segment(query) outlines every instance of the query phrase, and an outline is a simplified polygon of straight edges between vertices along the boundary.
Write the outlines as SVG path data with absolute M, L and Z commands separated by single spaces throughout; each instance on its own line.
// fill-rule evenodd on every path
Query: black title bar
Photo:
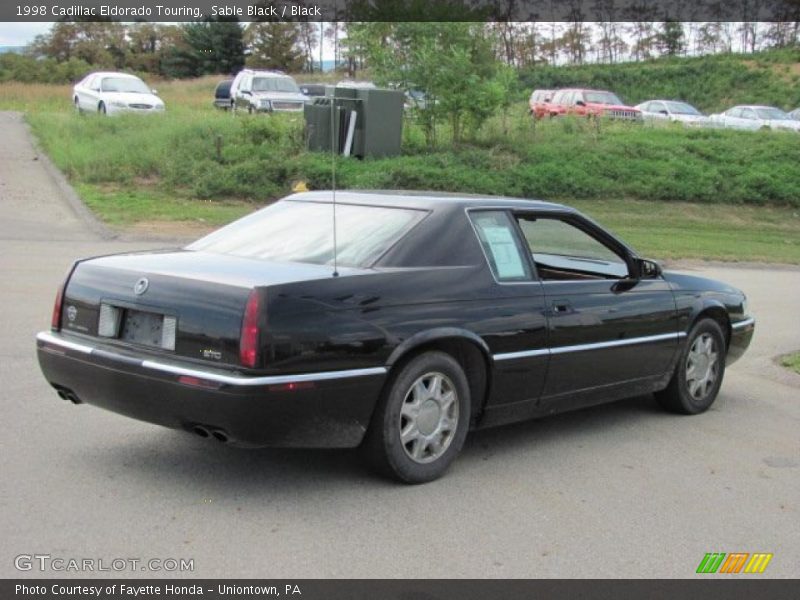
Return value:
M 3 0 L 0 4 L 0 21 L 113 21 L 187 22 L 218 18 L 233 18 L 243 21 L 531 21 L 557 22 L 700 21 L 734 22 L 770 21 L 793 22 L 800 21 L 800 0 L 231 0 Z
M 208 600 L 271 600 L 275 598 L 302 600 L 528 600 L 566 599 L 618 600 L 622 598 L 641 598 L 649 600 L 718 600 L 767 600 L 796 598 L 797 581 L 783 580 L 711 578 L 675 580 L 371 580 L 177 580 L 49 579 L 4 580 L 0 585 L 0 596 L 5 600 L 83 600 L 92 598 L 100 600 L 141 600 L 201 598 Z

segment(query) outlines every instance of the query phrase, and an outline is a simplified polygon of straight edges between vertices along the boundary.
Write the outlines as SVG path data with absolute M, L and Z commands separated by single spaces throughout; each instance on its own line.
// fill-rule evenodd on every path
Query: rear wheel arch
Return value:
M 411 337 L 395 349 L 386 364 L 390 369 L 384 391 L 390 388 L 395 375 L 401 371 L 404 365 L 425 352 L 438 351 L 449 355 L 457 361 L 466 376 L 469 385 L 472 409 L 471 418 L 473 424 L 477 421 L 485 405 L 491 383 L 491 354 L 487 345 L 479 336 L 466 330 L 450 329 L 443 329 L 438 331 L 426 332 Z

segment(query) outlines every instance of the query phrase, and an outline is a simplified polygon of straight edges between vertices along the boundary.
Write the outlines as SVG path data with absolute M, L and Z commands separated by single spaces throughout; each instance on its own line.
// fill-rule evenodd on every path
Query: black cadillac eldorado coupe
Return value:
M 740 357 L 749 345 L 755 327 L 742 292 L 718 281 L 663 271 L 576 210 L 557 204 L 519 199 L 392 192 L 337 192 L 335 209 L 330 191 L 294 194 L 178 250 L 123 254 L 76 261 L 56 297 L 51 330 L 37 336 L 38 358 L 45 377 L 63 399 L 96 405 L 128 416 L 240 446 L 359 447 L 383 472 L 407 482 L 425 482 L 440 476 L 458 454 L 469 430 L 508 423 L 652 392 L 665 408 L 688 415 L 703 412 L 715 401 L 727 366 Z

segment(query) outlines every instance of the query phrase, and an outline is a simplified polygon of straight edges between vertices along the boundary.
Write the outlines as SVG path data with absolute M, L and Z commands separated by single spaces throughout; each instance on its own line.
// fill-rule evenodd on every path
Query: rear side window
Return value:
M 531 279 L 530 268 L 519 242 L 514 223 L 507 213 L 503 211 L 471 211 L 470 217 L 490 267 L 497 281 L 504 282 L 527 281 Z
M 230 93 L 232 81 L 228 80 L 219 83 L 216 89 L 216 97 L 221 98 L 226 98 L 230 97 Z

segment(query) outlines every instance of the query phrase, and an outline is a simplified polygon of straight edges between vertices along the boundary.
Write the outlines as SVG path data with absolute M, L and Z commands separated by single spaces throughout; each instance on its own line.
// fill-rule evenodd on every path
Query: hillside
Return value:
M 785 109 L 800 107 L 800 49 L 766 51 L 751 55 L 715 55 L 685 58 L 663 58 L 646 62 L 558 67 L 540 66 L 520 72 L 520 80 L 525 92 L 538 88 L 546 89 L 576 86 L 613 90 L 631 105 L 645 100 L 657 98 L 679 99 L 687 101 L 706 113 L 721 111 L 733 105 L 752 103 L 775 105 Z

